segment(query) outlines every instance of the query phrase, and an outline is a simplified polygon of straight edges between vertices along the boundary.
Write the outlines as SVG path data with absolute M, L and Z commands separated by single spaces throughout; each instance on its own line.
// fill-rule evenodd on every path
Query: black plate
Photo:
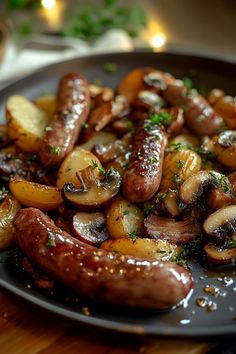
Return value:
M 232 270 L 228 273 L 209 272 L 198 264 L 192 264 L 192 270 L 195 282 L 194 290 L 188 303 L 174 310 L 165 312 L 145 312 L 138 310 L 124 309 L 110 306 L 96 305 L 84 300 L 79 300 L 71 293 L 59 290 L 52 294 L 46 294 L 28 286 L 28 281 L 15 265 L 15 257 L 12 250 L 0 253 L 0 257 L 6 260 L 0 264 L 0 285 L 31 302 L 53 312 L 84 323 L 120 331 L 171 336 L 216 336 L 236 333 L 236 273 Z M 236 94 L 235 78 L 236 74 L 236 64 L 224 62 L 207 58 L 202 58 L 188 55 L 164 53 L 135 52 L 131 53 L 118 53 L 92 56 L 75 59 L 49 66 L 9 86 L 1 91 L 0 100 L 0 112 L 4 112 L 4 103 L 8 96 L 19 93 L 34 98 L 47 91 L 55 92 L 59 78 L 65 73 L 71 71 L 79 71 L 92 81 L 99 79 L 105 85 L 115 87 L 124 74 L 135 67 L 152 66 L 169 71 L 177 77 L 192 76 L 197 86 L 203 85 L 207 87 L 218 87 L 230 94 Z M 216 303 L 218 309 L 209 313 L 206 308 L 199 308 L 196 304 L 196 300 L 203 296 Z M 222 290 L 221 296 L 215 297 L 204 292 L 205 285 L 215 285 Z M 102 67 L 107 61 L 117 64 L 118 70 L 112 74 L 107 74 Z M 81 309 L 85 306 L 90 308 L 90 316 L 86 316 Z M 229 284 L 222 280 L 227 275 L 233 282 Z

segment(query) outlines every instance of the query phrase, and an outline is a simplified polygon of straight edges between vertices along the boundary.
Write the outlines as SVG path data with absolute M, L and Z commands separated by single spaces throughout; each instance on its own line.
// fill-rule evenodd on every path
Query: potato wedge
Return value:
M 103 168 L 101 164 L 97 157 L 89 151 L 83 149 L 79 147 L 77 147 L 67 156 L 61 165 L 58 172 L 57 185 L 61 190 L 65 183 L 69 183 L 69 182 L 73 183 L 75 187 L 79 187 L 81 185 L 77 176 L 78 171 L 82 170 L 89 166 L 89 165 L 98 167 L 95 170 L 95 171 L 99 177 L 99 168 Z
M 111 238 L 115 239 L 120 238 L 134 238 L 138 236 L 140 232 L 141 226 L 143 219 L 143 215 L 140 209 L 135 205 L 120 197 L 117 197 L 112 203 L 106 211 L 106 215 L 107 221 L 106 220 L 107 228 Z
M 174 260 L 175 256 L 180 253 L 181 247 L 171 244 L 167 241 L 161 240 L 156 240 L 145 238 L 138 238 L 134 240 L 127 238 L 118 238 L 120 239 L 113 240 L 109 239 L 102 243 L 101 248 L 110 251 L 116 252 L 125 255 L 127 255 L 147 260 L 156 260 L 169 261 Z
M 122 79 L 118 87 L 118 94 L 126 97 L 126 98 L 129 103 L 133 101 L 141 90 L 145 87 L 143 79 L 145 74 L 145 69 L 141 68 L 138 68 L 131 71 L 125 76 Z
M 34 100 L 35 104 L 42 110 L 46 113 L 49 119 L 49 121 L 51 121 L 53 117 L 53 115 L 56 109 L 56 96 L 51 94 L 47 94 L 39 97 Z
M 37 183 L 31 182 L 18 178 L 11 178 L 9 184 L 9 188 L 11 192 L 20 203 L 25 206 L 38 208 L 44 211 L 49 211 L 57 209 L 63 202 L 60 190 L 58 188 L 39 184 Z
M 12 223 L 14 218 L 17 212 L 20 208 L 20 205 L 13 195 L 10 194 L 9 193 L 0 205 L 0 249 L 4 249 L 14 244 L 13 226 Z
M 16 145 L 22 150 L 31 153 L 38 152 L 40 149 L 46 126 L 48 125 L 48 118 L 46 113 L 39 108 L 33 103 L 29 100 L 23 96 L 18 95 L 14 95 L 9 98 L 6 104 L 6 117 L 8 129 L 8 134 L 11 139 L 15 140 Z

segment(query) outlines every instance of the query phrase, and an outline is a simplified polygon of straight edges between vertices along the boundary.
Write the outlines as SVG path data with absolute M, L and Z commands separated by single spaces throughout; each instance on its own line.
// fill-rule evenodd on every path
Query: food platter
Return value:
M 58 288 L 52 293 L 41 292 L 32 286 L 26 276 L 22 273 L 17 265 L 16 250 L 9 250 L 0 253 L 0 285 L 30 302 L 52 312 L 80 322 L 96 326 L 132 333 L 161 335 L 168 336 L 210 336 L 232 334 L 236 332 L 236 309 L 235 305 L 236 295 L 236 274 L 234 269 L 223 268 L 219 269 L 206 269 L 194 262 L 190 264 L 195 284 L 191 297 L 177 308 L 170 311 L 144 311 L 92 303 L 85 299 L 80 299 L 69 291 Z M 151 66 L 170 72 L 179 78 L 191 76 L 197 86 L 203 85 L 208 88 L 219 87 L 229 94 L 235 95 L 235 88 L 236 64 L 224 62 L 208 58 L 202 58 L 188 55 L 169 53 L 156 53 L 141 51 L 140 52 L 104 54 L 74 59 L 49 66 L 10 85 L 1 91 L 0 106 L 1 116 L 4 117 L 4 105 L 7 98 L 14 94 L 22 94 L 32 99 L 47 91 L 55 92 L 60 77 L 67 72 L 79 71 L 91 81 L 98 79 L 101 83 L 115 88 L 122 76 L 135 67 Z M 203 297 L 207 298 L 208 304 L 213 304 L 214 311 L 209 311 L 210 307 L 200 307 L 196 305 L 196 301 Z M 115 72 L 109 73 L 104 70 L 104 63 L 114 63 L 118 67 Z M 216 296 L 206 293 L 203 289 L 207 286 L 214 286 L 220 289 Z

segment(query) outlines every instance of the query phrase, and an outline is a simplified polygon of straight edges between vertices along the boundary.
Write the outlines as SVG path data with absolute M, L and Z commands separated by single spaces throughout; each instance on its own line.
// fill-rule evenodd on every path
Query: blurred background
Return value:
M 235 39 L 236 29 L 236 0 L 230 0 L 108 0 L 87 1 L 77 0 L 1 0 L 0 7 L 0 80 L 5 80 L 11 77 L 19 76 L 19 72 L 24 73 L 46 64 L 71 57 L 90 53 L 117 50 L 131 50 L 142 47 L 158 50 L 168 50 L 184 52 L 226 59 L 232 61 L 236 61 L 236 43 Z

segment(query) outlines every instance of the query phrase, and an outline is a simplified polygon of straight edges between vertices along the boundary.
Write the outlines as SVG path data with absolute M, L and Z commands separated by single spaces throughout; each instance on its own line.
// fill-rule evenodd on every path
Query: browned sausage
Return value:
M 77 139 L 81 129 L 88 115 L 89 109 L 89 89 L 87 81 L 84 77 L 77 73 L 70 73 L 63 76 L 60 82 L 57 97 L 57 105 L 53 120 L 47 130 L 40 153 L 40 159 L 45 166 L 58 165 L 72 149 Z
M 180 106 L 184 111 L 184 115 L 185 121 L 189 127 L 191 129 L 198 135 L 202 136 L 206 135 L 210 136 L 215 134 L 219 132 L 222 127 L 223 123 L 223 119 L 217 114 L 204 97 L 200 95 L 196 90 L 192 90 L 189 94 L 183 84 L 183 82 L 179 80 L 176 80 L 172 83 L 167 85 L 167 88 L 163 91 L 163 95 L 166 100 L 173 105 Z
M 38 209 L 30 208 L 20 210 L 16 216 L 14 223 L 16 240 L 22 250 L 33 264 L 44 270 L 55 279 L 67 286 L 71 288 L 78 293 L 95 300 L 103 301 L 108 303 L 155 309 L 162 309 L 174 306 L 187 296 L 193 285 L 192 277 L 189 271 L 175 264 L 156 261 L 151 262 L 126 256 L 96 248 L 87 244 L 83 243 L 56 227 L 50 218 Z
M 131 162 L 124 174 L 123 179 L 123 193 L 126 199 L 132 202 L 143 202 L 149 200 L 157 191 L 159 187 L 161 179 L 165 145 L 167 140 L 166 134 L 161 126 L 153 125 L 149 120 L 145 120 L 143 124 L 138 128 L 134 136 L 132 157 L 131 158 Z

